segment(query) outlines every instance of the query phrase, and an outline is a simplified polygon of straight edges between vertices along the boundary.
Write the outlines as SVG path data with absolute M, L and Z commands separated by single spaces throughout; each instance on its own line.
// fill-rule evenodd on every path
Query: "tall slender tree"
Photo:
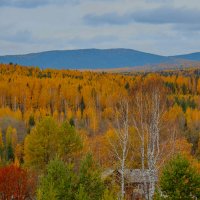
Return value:
M 158 160 L 160 159 L 160 144 L 161 140 L 160 140 L 162 120 L 164 115 L 165 103 L 166 98 L 164 96 L 165 94 L 162 80 L 155 76 L 147 78 L 143 83 L 136 84 L 133 93 L 133 101 L 132 99 L 133 107 L 133 113 L 131 120 L 133 121 L 134 127 L 138 135 L 140 140 L 141 158 L 141 166 L 143 177 L 143 181 L 145 197 L 146 199 L 151 200 L 153 199 L 158 170 L 157 169 Z M 147 184 L 147 176 L 148 177 L 149 187 Z
M 129 128 L 130 130 L 129 123 L 129 103 L 127 98 L 123 97 L 122 97 L 118 103 L 116 107 L 116 113 L 115 111 L 116 120 L 116 124 L 114 130 L 114 134 L 116 139 L 113 140 L 109 139 L 109 142 L 111 146 L 111 150 L 115 158 L 119 161 L 120 167 L 119 166 L 121 176 L 120 179 L 121 190 L 121 194 L 120 199 L 124 199 L 125 195 L 125 177 L 126 163 L 130 145 L 130 137 Z

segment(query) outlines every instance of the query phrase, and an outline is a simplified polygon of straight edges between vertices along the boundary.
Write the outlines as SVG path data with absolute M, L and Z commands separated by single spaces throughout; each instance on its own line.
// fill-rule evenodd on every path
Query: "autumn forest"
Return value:
M 152 72 L 143 71 L 117 72 L 101 72 L 87 71 L 42 69 L 35 67 L 24 67 L 10 63 L 0 65 L 0 194 L 0 200 L 14 199 L 19 200 L 31 199 L 46 200 L 112 200 L 123 199 L 127 200 L 138 199 L 200 199 L 200 68 L 169 69 Z

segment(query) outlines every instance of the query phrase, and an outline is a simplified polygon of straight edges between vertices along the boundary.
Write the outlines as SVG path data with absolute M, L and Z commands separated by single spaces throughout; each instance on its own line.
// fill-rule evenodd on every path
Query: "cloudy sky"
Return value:
M 20 54 L 50 50 L 61 49 L 105 48 L 128 48 L 164 55 L 170 55 L 187 53 L 200 51 L 200 0 L 0 0 L 0 55 L 15 54 Z

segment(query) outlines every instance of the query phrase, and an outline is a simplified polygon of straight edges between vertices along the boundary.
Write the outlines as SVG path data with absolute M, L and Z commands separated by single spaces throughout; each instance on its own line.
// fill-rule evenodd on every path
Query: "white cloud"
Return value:
M 22 5 L 23 0 L 0 0 L 0 20 L 0 30 L 0 45 L 1 49 L 0 54 L 17 54 L 55 49 L 97 48 L 113 48 L 117 47 L 130 48 L 155 53 L 168 55 L 196 51 L 200 51 L 200 42 L 197 38 L 199 37 L 200 23 L 198 23 L 199 15 L 197 11 L 200 10 L 200 4 L 199 0 L 115 0 L 76 0 L 72 3 L 68 0 L 59 0 L 55 1 L 49 0 L 40 1 L 30 0 L 36 4 L 30 6 Z M 103 16 L 107 13 L 115 13 L 112 20 L 108 23 L 99 24 L 99 26 L 92 26 L 84 21 L 84 16 Z M 138 15 L 128 23 L 124 23 L 127 17 L 135 17 L 130 13 L 135 13 Z M 121 23 L 117 23 L 119 16 L 125 16 Z M 153 11 L 159 11 L 159 7 L 165 10 L 165 16 L 161 11 L 153 13 Z M 188 18 L 183 18 L 185 9 L 189 15 Z M 159 20 L 159 24 L 154 22 Z M 116 23 L 112 25 L 113 21 Z
M 33 8 L 47 5 L 54 4 L 54 5 L 58 4 L 62 5 L 66 3 L 79 3 L 80 0 L 0 0 L 0 7 L 11 7 L 28 8 Z

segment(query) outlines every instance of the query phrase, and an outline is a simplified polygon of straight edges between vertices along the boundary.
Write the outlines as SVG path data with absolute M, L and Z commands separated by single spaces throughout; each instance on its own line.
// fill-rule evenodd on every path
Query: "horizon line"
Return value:
M 200 51 L 195 51 L 188 53 L 179 54 L 171 55 L 165 55 L 154 53 L 144 51 L 140 50 L 133 49 L 131 48 L 118 47 L 116 48 L 85 48 L 69 49 L 57 49 L 47 50 L 32 52 L 26 53 L 12 54 L 8 54 L 0 55 L 0 57 L 13 56 L 24 56 L 34 54 L 46 53 L 51 52 L 56 52 L 57 50 L 57 52 L 61 51 L 59 52 L 66 51 L 73 51 L 90 50 L 103 50 L 101 51 L 106 50 L 128 50 L 144 53 L 160 56 L 167 57 L 173 57 L 185 55 L 197 53 L 200 53 Z

